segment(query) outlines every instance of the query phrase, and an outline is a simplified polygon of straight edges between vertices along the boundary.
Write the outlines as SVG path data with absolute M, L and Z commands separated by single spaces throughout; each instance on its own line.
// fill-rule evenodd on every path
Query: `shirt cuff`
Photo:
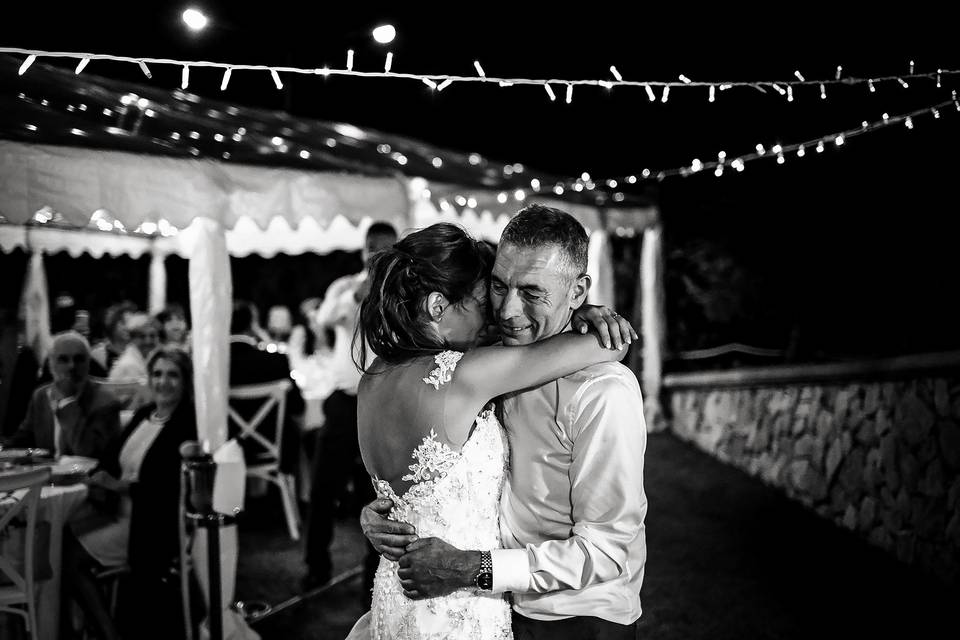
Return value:
M 526 549 L 493 549 L 491 553 L 493 568 L 493 593 L 500 593 L 512 591 L 523 593 L 529 590 L 530 574 L 528 555 Z

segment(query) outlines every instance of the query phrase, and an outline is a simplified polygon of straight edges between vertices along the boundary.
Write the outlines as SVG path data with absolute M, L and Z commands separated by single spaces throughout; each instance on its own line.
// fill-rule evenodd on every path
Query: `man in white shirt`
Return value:
M 343 487 L 352 480 L 361 504 L 374 496 L 362 464 L 358 465 L 359 451 L 357 432 L 357 390 L 361 376 L 354 359 L 353 338 L 358 318 L 359 306 L 367 291 L 367 265 L 371 255 L 397 242 L 397 232 L 389 223 L 375 222 L 367 230 L 362 254 L 364 269 L 359 273 L 341 277 L 330 284 L 314 318 L 317 324 L 333 332 L 334 340 L 329 365 L 335 389 L 323 403 L 325 422 L 318 435 L 312 463 L 311 499 L 305 548 L 306 575 L 303 581 L 303 588 L 310 589 L 328 582 L 331 571 L 330 546 L 332 539 L 336 500 L 343 495 Z M 365 583 L 371 588 L 378 558 L 371 548 L 366 564 Z
M 501 399 L 504 424 L 510 441 L 511 469 L 501 497 L 501 550 L 460 550 L 434 538 L 417 541 L 411 526 L 385 520 L 391 502 L 379 499 L 363 511 L 364 530 L 376 548 L 389 557 L 399 558 L 401 582 L 410 598 L 430 597 L 469 587 L 512 593 L 514 606 L 513 626 L 516 640 L 531 638 L 634 638 L 641 610 L 639 597 L 646 557 L 644 518 L 648 507 L 642 479 L 646 436 L 641 395 L 635 375 L 619 363 L 590 366 L 577 373 Z M 505 346 L 528 344 L 568 330 L 572 314 L 585 298 L 590 282 L 586 272 L 587 236 L 578 221 L 559 210 L 531 204 L 507 225 L 500 243 L 492 277 L 490 298 Z

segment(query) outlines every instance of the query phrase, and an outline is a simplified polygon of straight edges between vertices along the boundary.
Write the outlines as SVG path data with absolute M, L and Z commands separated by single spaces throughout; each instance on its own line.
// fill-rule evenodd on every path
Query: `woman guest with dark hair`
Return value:
M 162 345 L 168 347 L 175 347 L 190 351 L 190 339 L 186 313 L 180 304 L 173 303 L 168 305 L 155 316 L 159 326 L 159 338 Z
M 72 525 L 74 537 L 69 536 L 65 544 L 67 587 L 102 637 L 107 639 L 118 638 L 117 632 L 90 573 L 90 568 L 130 565 L 133 589 L 124 589 L 123 603 L 130 605 L 127 618 L 139 624 L 131 637 L 173 637 L 183 629 L 178 616 L 169 614 L 180 610 L 175 599 L 176 581 L 170 586 L 170 570 L 178 553 L 180 444 L 197 438 L 196 420 L 192 394 L 192 366 L 189 356 L 180 349 L 162 347 L 152 353 L 147 363 L 152 402 L 139 409 L 89 481 L 92 495 L 107 496 L 97 508 L 89 508 L 86 517 L 75 519 Z M 105 514 L 103 504 L 116 504 L 114 513 Z M 139 615 L 141 606 L 153 613 L 147 617 Z

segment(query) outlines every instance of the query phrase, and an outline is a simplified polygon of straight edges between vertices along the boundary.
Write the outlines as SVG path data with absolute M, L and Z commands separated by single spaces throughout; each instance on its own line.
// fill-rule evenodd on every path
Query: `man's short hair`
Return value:
M 230 334 L 243 334 L 252 329 L 257 311 L 252 302 L 242 300 L 236 300 L 233 305 L 230 328 Z
M 569 269 L 577 275 L 587 273 L 588 238 L 585 229 L 572 215 L 559 209 L 537 204 L 531 204 L 520 210 L 504 229 L 500 242 L 522 248 L 536 248 L 551 245 L 560 247 L 569 263 Z
M 64 343 L 72 341 L 80 343 L 84 348 L 88 356 L 91 352 L 91 348 L 88 340 L 83 335 L 76 331 L 69 330 L 57 333 L 52 336 L 51 347 L 49 353 L 52 355 Z
M 393 225 L 387 222 L 379 221 L 371 224 L 366 233 L 366 238 L 375 235 L 380 235 L 391 236 L 395 238 L 398 237 L 398 233 Z

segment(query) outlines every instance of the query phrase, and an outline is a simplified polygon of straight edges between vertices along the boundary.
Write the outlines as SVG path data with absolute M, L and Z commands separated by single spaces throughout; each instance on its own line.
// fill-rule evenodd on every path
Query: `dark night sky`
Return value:
M 877 77 L 906 73 L 911 59 L 919 71 L 960 68 L 960 47 L 941 9 L 918 4 L 882 10 L 877 3 L 849 8 L 789 4 L 734 11 L 683 6 L 627 11 L 615 4 L 591 3 L 560 10 L 559 4 L 445 3 L 413 10 L 394 2 L 381 9 L 370 3 L 309 3 L 273 3 L 199 2 L 217 26 L 199 37 L 187 37 L 178 17 L 186 3 L 97 3 L 91 6 L 34 4 L 6 10 L 0 31 L 1 46 L 309 67 L 343 66 L 346 48 L 356 49 L 356 68 L 382 70 L 384 52 L 367 34 L 379 21 L 393 21 L 400 35 L 392 46 L 395 71 L 471 75 L 477 58 L 490 76 L 606 78 L 613 63 L 627 79 L 675 80 L 680 72 L 696 80 L 786 80 L 798 69 L 809 79 L 830 78 L 839 63 L 848 75 Z M 959 346 L 950 328 L 960 320 L 942 301 L 956 296 L 957 203 L 950 191 L 960 168 L 956 152 L 960 113 L 945 113 L 941 121 L 919 117 L 912 132 L 901 126 L 858 137 L 843 148 L 777 165 L 771 160 L 755 161 L 740 175 L 669 178 L 656 186 L 671 246 L 679 249 L 696 237 L 710 237 L 764 281 L 763 288 L 793 320 L 818 326 L 820 331 L 877 345 L 899 331 L 943 337 L 892 347 L 895 352 Z M 668 104 L 650 103 L 641 88 L 576 89 L 573 104 L 551 103 L 540 87 L 454 86 L 436 96 L 417 81 L 289 77 L 290 96 L 276 90 L 267 74 L 235 74 L 226 93 L 219 92 L 220 72 L 193 71 L 190 91 L 253 106 L 283 109 L 288 98 L 291 112 L 302 117 L 345 121 L 563 175 L 620 176 L 712 159 L 722 149 L 731 157 L 751 151 L 755 145 L 796 142 L 929 105 L 949 97 L 949 88 L 960 88 L 960 75 L 946 79 L 939 91 L 927 80 L 905 89 L 895 82 L 883 83 L 873 95 L 863 86 L 837 87 L 822 101 L 815 88 L 797 92 L 793 104 L 776 94 L 745 88 L 723 92 L 709 105 L 705 89 L 673 90 Z M 137 67 L 94 62 L 88 72 L 144 83 Z M 173 89 L 179 84 L 179 69 L 154 67 L 152 85 Z M 860 348 L 852 341 L 831 351 L 885 351 Z

